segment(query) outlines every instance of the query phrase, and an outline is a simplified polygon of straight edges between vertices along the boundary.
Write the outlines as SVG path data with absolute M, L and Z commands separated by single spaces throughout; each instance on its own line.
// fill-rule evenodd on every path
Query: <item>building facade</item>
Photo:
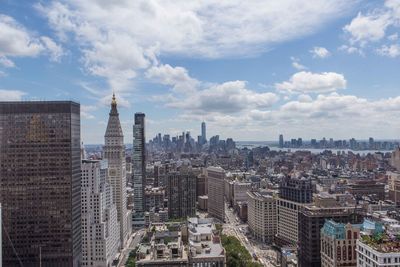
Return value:
M 223 222 L 225 221 L 225 215 L 224 192 L 224 186 L 225 172 L 222 168 L 218 167 L 208 167 L 207 170 L 208 192 L 208 211 L 209 215 Z
M 80 132 L 80 104 L 68 101 L 56 101 L 46 102 L 38 101 L 36 102 L 0 102 L 0 201 L 2 205 L 3 235 L 3 266 L 39 266 L 40 254 L 42 266 L 81 266 L 81 196 L 80 171 L 81 167 Z
M 188 170 L 179 170 L 181 171 L 171 172 L 167 175 L 167 188 L 166 186 L 168 201 L 168 211 L 170 219 L 175 218 L 185 218 L 189 216 L 194 216 L 196 213 L 196 177 L 192 171 Z
M 349 223 L 346 224 L 342 223 L 338 223 L 332 220 L 327 220 L 321 230 L 321 266 L 324 267 L 357 267 L 357 253 L 356 251 L 357 241 L 360 235 L 361 224 L 355 224 L 353 225 Z
M 299 213 L 304 205 L 304 204 L 312 202 L 313 190 L 311 179 L 302 177 L 297 178 L 295 177 L 286 177 L 281 180 L 279 191 L 279 197 L 277 200 L 277 207 L 278 219 L 276 240 L 278 244 L 283 245 L 296 246 L 299 240 L 298 225 Z
M 82 160 L 81 184 L 82 208 L 81 214 L 82 222 L 82 266 L 87 266 L 108 267 L 112 265 L 114 258 L 118 252 L 120 241 L 120 234 L 116 206 L 113 202 L 112 191 L 111 187 L 107 181 L 108 163 L 104 161 Z
M 133 177 L 134 199 L 134 209 L 135 213 L 143 213 L 145 210 L 145 196 L 146 174 L 146 161 L 145 138 L 145 113 L 135 113 L 133 131 L 133 153 L 132 157 L 133 161 Z
M 109 118 L 105 135 L 105 145 L 103 149 L 103 158 L 108 161 L 108 173 L 107 177 L 112 189 L 113 201 L 116 204 L 118 216 L 118 221 L 120 228 L 120 248 L 123 248 L 131 232 L 132 225 L 131 220 L 131 212 L 127 208 L 126 170 L 126 160 L 124 140 L 123 134 L 119 118 L 119 114 L 117 108 L 117 103 L 114 94 L 113 96 L 111 106 L 111 110 L 109 114 Z
M 271 193 L 267 192 L 247 192 L 248 198 L 248 207 L 247 205 L 248 212 L 247 216 L 248 222 L 249 227 L 252 234 L 256 239 L 269 244 L 273 243 L 277 230 L 277 209 L 276 200 Z
M 355 207 L 344 207 L 340 206 L 320 207 L 313 205 L 306 205 L 299 214 L 299 223 L 298 227 L 299 235 L 298 251 L 299 261 L 299 266 L 304 267 L 321 267 L 321 230 L 327 219 L 331 219 L 339 223 L 349 223 L 354 224 L 362 222 L 362 216 L 356 212 Z

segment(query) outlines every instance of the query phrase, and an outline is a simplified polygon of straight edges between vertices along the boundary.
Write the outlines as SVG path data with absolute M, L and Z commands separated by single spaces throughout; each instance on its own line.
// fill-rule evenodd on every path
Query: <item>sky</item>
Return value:
M 112 93 L 116 95 L 126 143 L 132 143 L 132 125 L 135 112 L 144 112 L 146 116 L 146 134 L 148 139 L 160 132 L 173 136 L 188 130 L 195 137 L 199 135 L 201 122 L 206 121 L 208 137 L 219 134 L 221 138 L 232 137 L 236 140 L 249 141 L 277 140 L 280 133 L 286 138 L 306 138 L 365 139 L 371 136 L 377 139 L 400 139 L 400 0 L 284 0 L 276 1 L 254 0 L 189 0 L 98 0 L 32 1 L 0 0 L 0 101 L 33 100 L 72 100 L 81 103 L 81 138 L 86 145 L 103 143 Z

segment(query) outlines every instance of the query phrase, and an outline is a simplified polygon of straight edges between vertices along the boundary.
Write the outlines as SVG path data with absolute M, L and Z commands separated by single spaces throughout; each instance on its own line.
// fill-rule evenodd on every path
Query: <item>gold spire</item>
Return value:
M 110 104 L 115 105 L 117 104 L 115 96 L 115 93 L 113 93 L 112 102 L 112 103 Z

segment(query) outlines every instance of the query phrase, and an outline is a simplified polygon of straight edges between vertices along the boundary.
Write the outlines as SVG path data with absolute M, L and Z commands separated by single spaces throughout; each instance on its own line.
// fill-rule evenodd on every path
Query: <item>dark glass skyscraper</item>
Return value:
M 145 113 L 135 113 L 133 131 L 133 168 L 133 177 L 134 199 L 134 208 L 135 212 L 140 213 L 144 212 L 145 208 L 145 199 L 144 201 L 145 194 L 146 172 L 146 166 L 145 157 L 146 153 L 145 146 Z
M 42 261 L 42 266 L 80 266 L 81 256 L 81 213 L 80 168 L 81 164 L 80 151 L 80 104 L 68 101 L 56 101 L 52 102 L 0 102 L 0 200 L 2 204 L 3 234 L 3 266 L 39 266 L 40 254 Z
M 204 122 L 202 122 L 201 127 L 201 136 L 202 142 L 203 144 L 207 142 L 206 133 L 206 123 Z

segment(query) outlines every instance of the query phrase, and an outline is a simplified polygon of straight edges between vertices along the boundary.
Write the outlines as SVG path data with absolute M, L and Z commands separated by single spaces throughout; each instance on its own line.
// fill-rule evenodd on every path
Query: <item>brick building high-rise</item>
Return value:
M 168 202 L 168 211 L 170 219 L 177 218 L 185 218 L 189 216 L 194 216 L 196 213 L 196 176 L 188 169 L 184 168 L 179 171 L 173 172 L 168 173 L 167 178 L 167 187 L 166 187 Z
M 0 203 L 2 203 L 3 237 L 3 266 L 39 266 L 39 255 L 41 255 L 42 266 L 81 266 L 81 192 L 80 105 L 74 102 L 66 101 L 38 101 L 36 102 L 0 102 Z
M 218 167 L 208 167 L 207 170 L 208 192 L 208 211 L 209 215 L 223 222 L 225 221 L 225 215 L 224 192 L 224 186 L 225 172 L 222 168 Z

